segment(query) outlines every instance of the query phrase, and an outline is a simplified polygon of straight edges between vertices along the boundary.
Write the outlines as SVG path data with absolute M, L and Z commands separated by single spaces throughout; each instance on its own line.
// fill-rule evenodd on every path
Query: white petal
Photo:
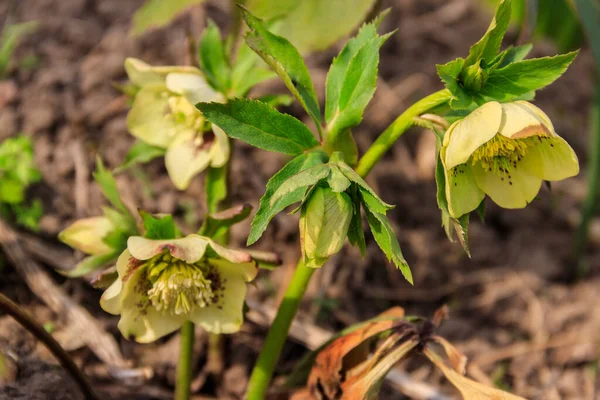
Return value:
M 568 178 L 579 174 L 579 164 L 578 159 L 574 151 L 565 140 L 558 136 L 552 137 L 538 137 L 539 140 L 534 147 L 528 147 L 527 152 L 522 160 L 523 166 L 534 175 L 543 180 L 552 181 L 556 181 Z
M 256 267 L 253 263 L 243 264 L 234 264 L 222 261 L 211 261 L 211 265 L 216 266 L 220 276 L 221 284 L 223 290 L 218 292 L 221 294 L 219 301 L 207 307 L 195 309 L 190 316 L 190 320 L 210 332 L 217 333 L 233 333 L 239 330 L 243 322 L 243 309 L 247 288 L 246 280 L 247 281 L 256 275 Z
M 502 107 L 499 102 L 492 101 L 485 104 L 476 109 L 463 119 L 459 121 L 449 133 L 445 163 L 447 168 L 450 169 L 460 164 L 466 163 L 475 150 L 493 138 L 498 132 L 502 116 Z
M 219 99 L 219 95 L 207 82 L 202 76 L 196 74 L 180 73 L 169 73 L 166 77 L 166 84 L 169 90 L 184 96 L 191 103 L 195 105 L 200 102 L 211 102 Z
M 217 168 L 222 167 L 228 161 L 230 154 L 230 149 L 229 140 L 227 136 L 224 131 L 220 128 L 213 124 L 212 127 L 213 132 L 215 135 L 215 139 L 210 151 L 211 155 L 211 161 L 210 163 L 212 167 Z
M 551 130 L 546 125 L 545 120 L 541 118 L 539 114 L 533 111 L 532 107 L 525 106 L 523 102 L 514 102 L 502 104 L 502 119 L 499 132 L 503 136 L 514 139 L 524 138 L 532 136 L 552 136 Z
M 196 142 L 196 132 L 192 130 L 188 130 L 177 135 L 174 141 L 169 146 L 165 155 L 165 163 L 169 176 L 176 187 L 180 190 L 185 190 L 189 185 L 193 177 L 208 167 L 211 161 L 210 154 L 210 148 L 202 148 Z
M 176 126 L 172 119 L 165 117 L 169 110 L 168 97 L 168 93 L 165 86 L 159 85 L 148 85 L 141 89 L 135 97 L 132 108 L 127 115 L 127 124 L 129 132 L 134 136 L 151 145 L 159 147 L 166 148 L 172 139 Z
M 209 242 L 198 235 L 190 235 L 185 238 L 165 240 L 153 240 L 137 236 L 133 236 L 128 239 L 128 249 L 132 256 L 139 260 L 146 260 L 151 258 L 156 255 L 168 250 L 173 257 L 180 259 L 189 263 L 193 263 L 201 259 L 204 255 Z
M 479 162 L 472 166 L 473 175 L 477 184 L 495 203 L 504 208 L 513 209 L 526 207 L 535 197 L 539 191 L 542 180 L 532 175 L 522 167 L 521 161 L 516 166 L 506 173 L 486 171 Z

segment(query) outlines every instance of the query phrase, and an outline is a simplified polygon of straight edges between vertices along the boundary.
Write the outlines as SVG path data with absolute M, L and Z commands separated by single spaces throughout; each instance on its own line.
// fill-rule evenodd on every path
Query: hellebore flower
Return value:
M 446 132 L 440 154 L 444 167 L 446 179 L 446 194 L 450 214 L 457 218 L 476 209 L 486 194 L 498 205 L 505 208 L 524 208 L 533 200 L 539 191 L 542 181 L 556 181 L 577 175 L 579 171 L 578 159 L 573 150 L 564 139 L 557 135 L 551 122 L 545 113 L 531 103 L 520 101 L 502 104 L 492 101 L 481 106 L 463 119 L 452 124 Z
M 238 331 L 243 322 L 243 308 L 247 283 L 257 275 L 257 265 L 248 253 L 224 248 L 206 237 L 190 235 L 184 238 L 167 240 L 153 240 L 135 236 L 129 238 L 127 250 L 122 253 L 117 262 L 118 279 L 105 291 L 100 300 L 101 307 L 109 313 L 122 316 L 117 326 L 126 339 L 132 337 L 138 342 L 146 344 L 178 329 L 187 319 L 213 333 L 232 333 Z
M 299 225 L 301 242 L 301 247 L 305 265 L 314 268 L 322 266 L 328 258 L 340 251 L 346 238 L 352 217 L 353 209 L 352 201 L 346 193 L 336 193 L 331 188 L 318 186 L 312 192 L 307 202 L 302 208 Z
M 132 84 L 140 88 L 136 95 L 127 118 L 128 129 L 132 135 L 148 144 L 161 148 L 166 149 L 165 162 L 168 173 L 175 186 L 181 190 L 186 189 L 194 176 L 208 167 L 222 167 L 229 158 L 230 150 L 227 136 L 218 126 L 212 125 L 212 132 L 205 132 L 205 119 L 202 114 L 194 105 L 200 102 L 225 102 L 225 97 L 216 91 L 209 85 L 199 69 L 192 67 L 181 67 L 175 66 L 153 67 L 138 59 L 128 58 L 125 63 L 125 68 Z
M 59 233 L 59 240 L 72 247 L 84 253 L 97 256 L 111 253 L 114 250 L 102 240 L 115 228 L 109 219 L 105 217 L 93 217 L 78 220 Z

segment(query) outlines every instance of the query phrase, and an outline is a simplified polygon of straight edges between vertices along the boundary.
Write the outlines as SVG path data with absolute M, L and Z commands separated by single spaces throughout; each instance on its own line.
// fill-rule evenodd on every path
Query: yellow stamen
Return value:
M 520 139 L 511 139 L 499 134 L 497 134 L 490 140 L 481 146 L 472 154 L 471 161 L 472 164 L 481 163 L 484 169 L 496 173 L 501 172 L 505 172 L 513 167 L 516 167 L 516 163 L 522 159 L 526 155 L 528 147 L 535 145 L 535 137 Z

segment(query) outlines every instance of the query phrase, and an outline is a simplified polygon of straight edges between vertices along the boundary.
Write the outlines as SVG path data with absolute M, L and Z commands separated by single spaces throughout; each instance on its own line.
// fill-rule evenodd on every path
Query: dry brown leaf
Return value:
M 453 368 L 448 367 L 445 363 L 435 352 L 427 348 L 424 351 L 425 356 L 437 366 L 444 374 L 454 387 L 458 389 L 465 400 L 525 400 L 524 398 L 509 393 L 496 388 L 489 387 L 481 383 L 472 380 L 455 371 Z
M 466 368 L 467 357 L 461 352 L 452 344 L 444 338 L 437 335 L 432 335 L 431 339 L 442 346 L 451 364 L 455 371 L 464 376 Z

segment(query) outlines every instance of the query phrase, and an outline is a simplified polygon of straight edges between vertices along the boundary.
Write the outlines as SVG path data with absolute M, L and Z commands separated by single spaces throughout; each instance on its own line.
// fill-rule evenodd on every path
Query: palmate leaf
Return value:
M 291 92 L 297 98 L 314 121 L 318 129 L 321 130 L 321 118 L 319 106 L 312 81 L 307 68 L 298 50 L 285 38 L 274 34 L 269 31 L 261 20 L 255 17 L 246 9 L 242 7 L 242 14 L 250 30 L 246 36 L 246 42 L 280 77 Z
M 279 152 L 290 155 L 298 155 L 311 148 L 318 146 L 318 142 L 311 131 L 299 120 L 289 115 L 281 113 L 267 104 L 256 100 L 244 99 L 234 99 L 225 104 L 217 103 L 200 103 L 196 106 L 210 122 L 218 126 L 230 137 L 242 140 L 254 146 L 265 150 Z
M 494 100 L 502 101 L 506 102 L 520 97 L 525 94 L 542 88 L 552 83 L 562 75 L 577 55 L 578 51 L 568 53 L 549 57 L 530 59 L 512 63 L 502 68 L 496 69 L 490 73 L 486 82 L 480 93 L 482 95 Z
M 327 76 L 326 89 L 326 107 L 325 114 L 329 132 L 338 132 L 359 124 L 362 119 L 363 111 L 375 92 L 379 59 L 379 49 L 391 34 L 379 36 L 376 30 L 387 11 L 374 21 L 363 26 L 355 38 L 350 39 L 340 53 L 333 61 Z
M 259 207 L 252 222 L 252 227 L 247 242 L 247 246 L 255 243 L 262 235 L 271 219 L 277 214 L 290 205 L 302 201 L 305 193 L 305 188 L 300 188 L 293 191 L 280 198 L 277 202 L 271 205 L 271 197 L 284 182 L 292 176 L 302 171 L 323 163 L 327 162 L 327 155 L 321 151 L 313 151 L 313 152 L 302 154 L 298 156 L 285 165 L 281 170 L 271 177 L 266 186 L 265 193 L 261 199 Z

